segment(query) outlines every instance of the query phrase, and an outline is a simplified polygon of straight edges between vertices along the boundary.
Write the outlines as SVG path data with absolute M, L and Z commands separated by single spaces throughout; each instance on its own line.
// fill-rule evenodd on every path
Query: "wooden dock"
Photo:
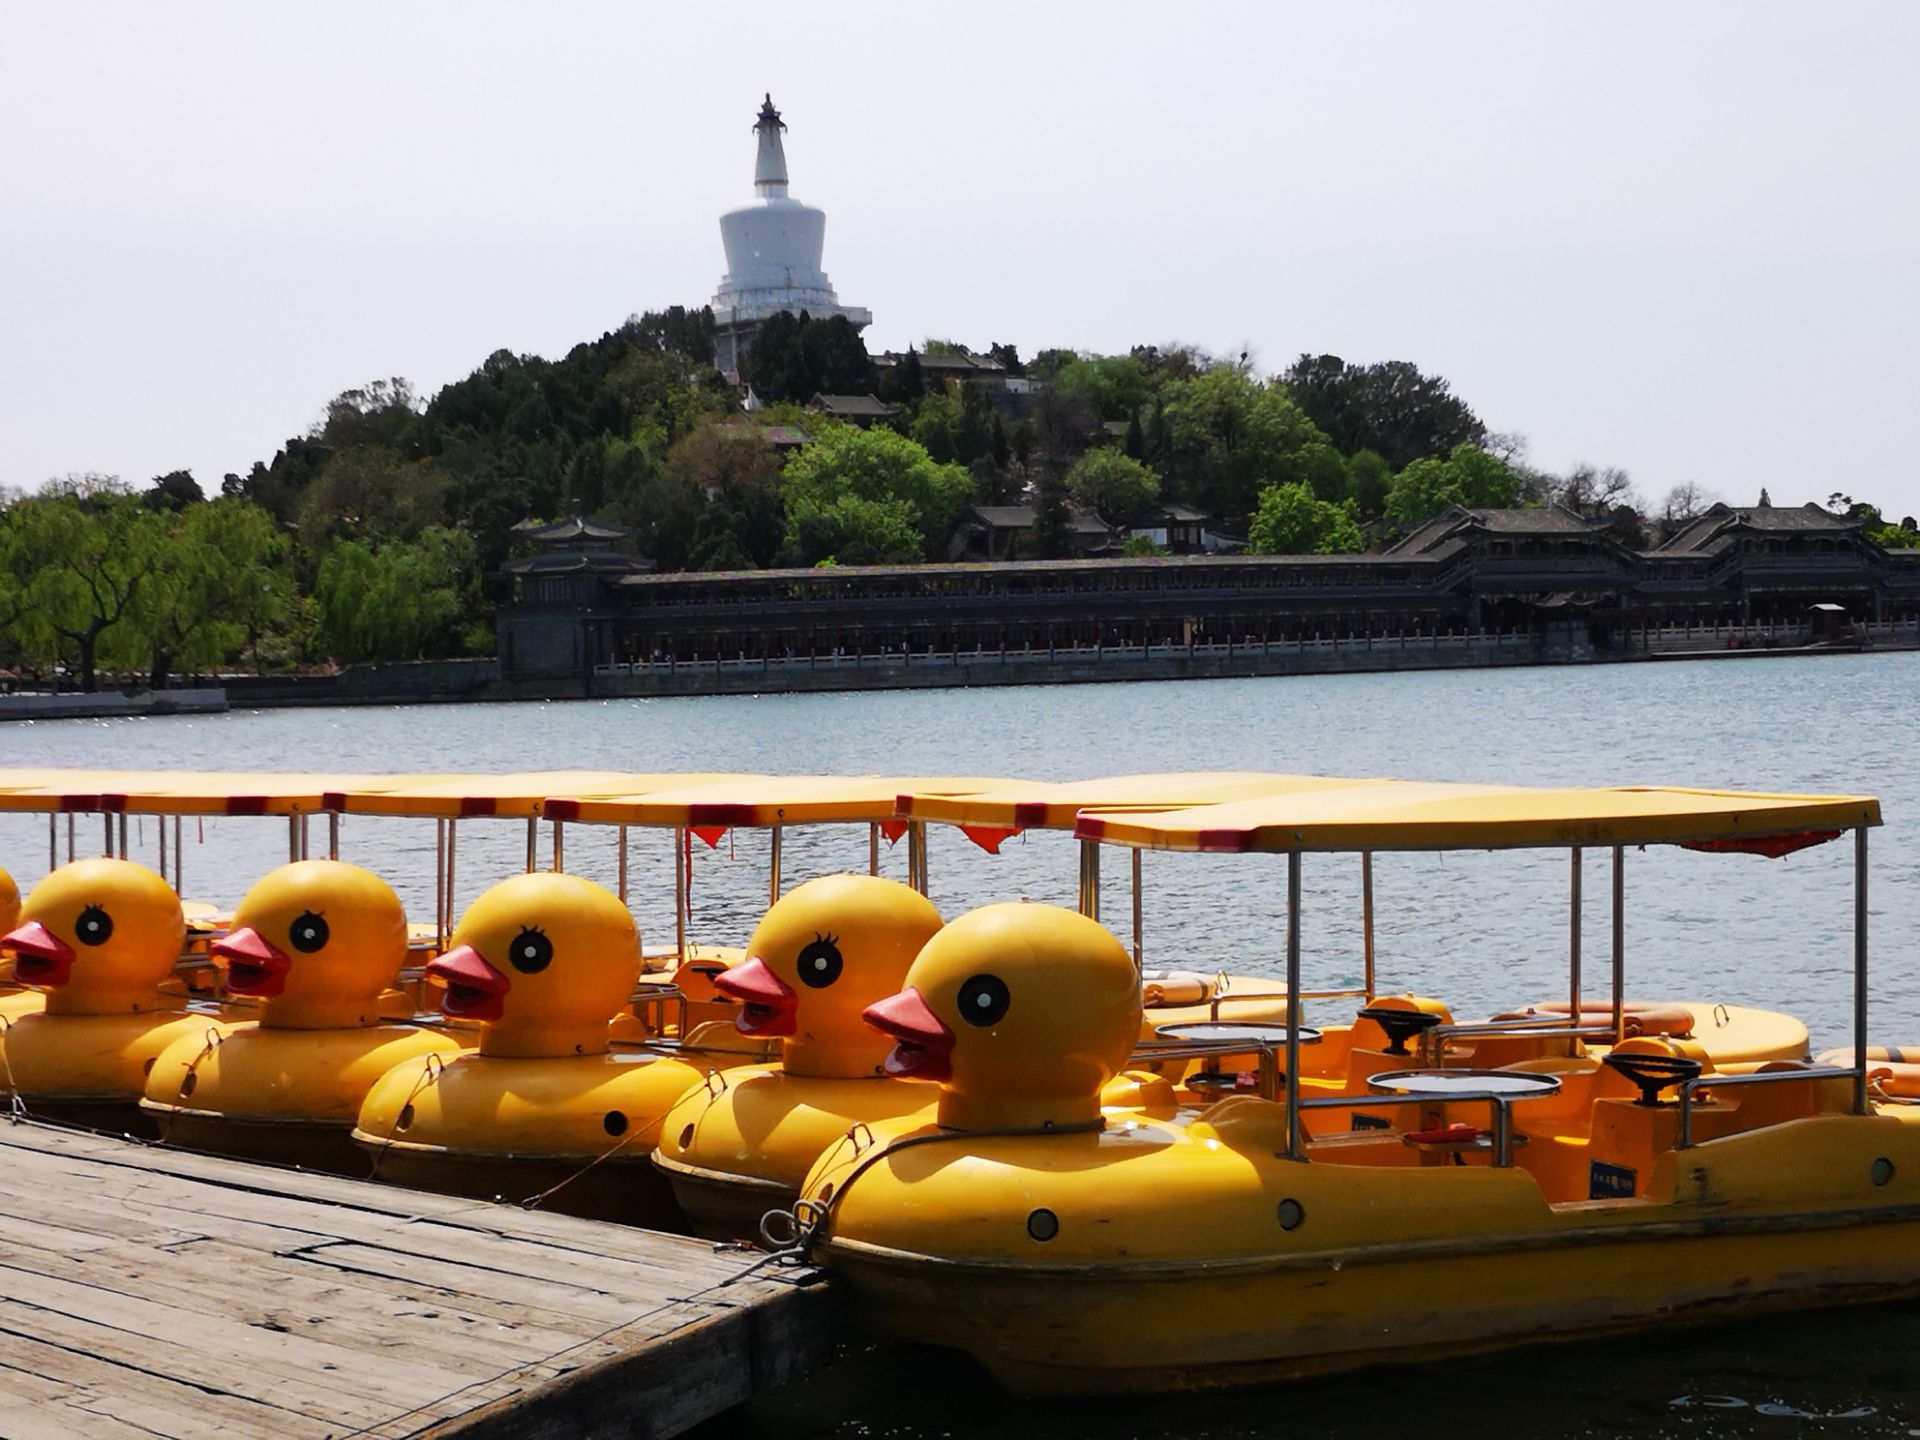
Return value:
M 842 1332 L 836 1299 L 816 1271 L 755 1263 L 764 1257 L 691 1239 L 338 1178 L 261 1167 L 25 1122 L 0 1124 L 0 1436 L 312 1437 L 674 1435 L 820 1363 Z

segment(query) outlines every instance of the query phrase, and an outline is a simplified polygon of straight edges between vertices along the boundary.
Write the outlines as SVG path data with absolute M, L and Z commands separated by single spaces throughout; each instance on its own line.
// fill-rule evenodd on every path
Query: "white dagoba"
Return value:
M 868 309 L 841 305 L 822 266 L 825 212 L 790 198 L 782 135 L 786 127 L 767 94 L 754 128 L 758 141 L 754 183 L 759 202 L 726 213 L 719 219 L 729 268 L 712 301 L 716 327 L 716 366 L 730 379 L 737 379 L 739 364 L 761 322 L 780 312 L 805 312 L 815 320 L 844 315 L 856 328 L 865 328 L 873 319 Z

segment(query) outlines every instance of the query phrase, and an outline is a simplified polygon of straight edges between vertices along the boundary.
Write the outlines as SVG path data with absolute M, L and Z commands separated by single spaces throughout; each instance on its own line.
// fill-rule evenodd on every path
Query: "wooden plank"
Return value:
M 752 1304 L 716 1312 L 643 1349 L 622 1349 L 542 1385 L 530 1387 L 425 1432 L 439 1440 L 559 1440 L 563 1437 L 615 1433 L 637 1440 L 665 1440 L 749 1399 L 764 1378 L 778 1374 L 790 1378 L 824 1361 L 842 1332 L 844 1317 L 839 1297 L 826 1287 L 748 1281 Z
M 755 1269 L 757 1256 L 707 1242 L 462 1199 L 176 1152 L 29 1123 L 0 1126 L 0 1435 L 228 1437 L 451 1434 L 501 1435 L 673 1434 L 817 1364 L 840 1333 L 839 1305 L 824 1287 L 795 1286 L 795 1272 Z
M 73 1412 L 43 1434 L 91 1434 L 94 1412 L 140 1407 L 153 1418 L 141 1422 L 161 1434 L 195 1437 L 224 1434 L 258 1437 L 325 1435 L 333 1427 L 282 1408 L 266 1399 L 224 1391 L 207 1384 L 182 1382 L 135 1365 L 122 1365 L 100 1355 L 63 1346 L 37 1336 L 24 1335 L 0 1325 L 0 1388 L 15 1394 L 17 1377 L 64 1376 L 68 1395 L 46 1406 L 52 1413 Z

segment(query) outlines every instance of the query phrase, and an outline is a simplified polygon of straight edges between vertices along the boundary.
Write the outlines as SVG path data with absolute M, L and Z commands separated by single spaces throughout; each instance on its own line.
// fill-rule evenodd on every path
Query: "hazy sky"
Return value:
M 707 301 L 724 267 L 715 217 L 751 197 L 752 118 L 765 89 L 785 113 L 793 194 L 828 211 L 826 266 L 844 302 L 871 307 L 873 349 L 939 336 L 1107 351 L 1180 339 L 1280 370 L 1300 351 L 1409 360 L 1446 376 L 1492 427 L 1526 434 L 1537 465 L 1619 464 L 1651 498 L 1688 479 L 1735 503 L 1804 501 L 1841 489 L 1899 514 L 1920 510 L 1920 475 L 1904 452 L 1915 420 L 1920 277 L 1920 3 L 1485 3 L 800 5 L 39 3 L 0 0 L 0 484 L 26 488 L 68 470 L 150 476 L 188 466 L 209 490 L 312 424 L 331 395 L 376 377 L 406 375 L 426 394 L 503 348 L 554 355 L 644 309 Z

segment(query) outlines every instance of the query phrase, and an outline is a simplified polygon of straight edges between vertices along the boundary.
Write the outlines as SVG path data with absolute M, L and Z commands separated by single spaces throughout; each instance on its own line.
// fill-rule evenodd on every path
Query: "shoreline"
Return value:
M 241 710 L 641 699 L 1123 683 L 1449 670 L 1478 670 L 1670 662 L 1816 658 L 1829 656 L 1916 653 L 1920 643 L 1814 644 L 1775 647 L 1639 649 L 1622 652 L 1550 644 L 1543 636 L 1429 636 L 1365 641 L 1316 641 L 1276 645 L 1167 647 L 1168 653 L 1099 649 L 1023 654 L 880 655 L 828 659 L 704 661 L 684 664 L 599 667 L 593 675 L 505 680 L 493 659 L 352 668 L 331 676 L 231 677 L 221 686 L 126 695 L 119 692 L 0 696 L 0 722 L 218 714 Z

